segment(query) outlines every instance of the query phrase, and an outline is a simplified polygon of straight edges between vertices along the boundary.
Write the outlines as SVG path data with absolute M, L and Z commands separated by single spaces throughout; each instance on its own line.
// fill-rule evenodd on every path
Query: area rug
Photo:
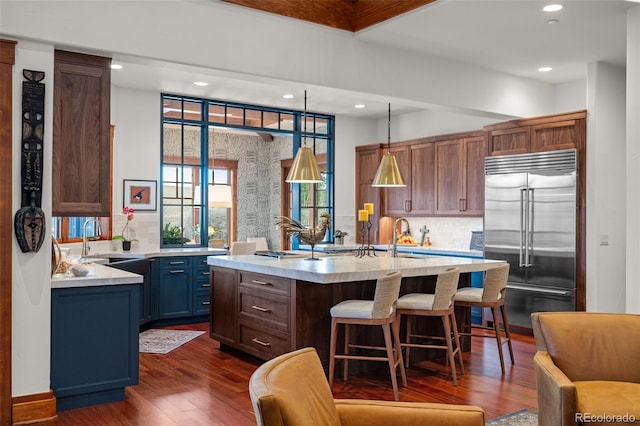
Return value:
M 205 333 L 204 331 L 178 330 L 158 329 L 150 329 L 139 334 L 139 352 L 143 353 L 166 354 L 193 339 Z
M 537 413 L 525 409 L 520 411 L 504 416 L 486 422 L 487 426 L 538 426 L 538 417 Z

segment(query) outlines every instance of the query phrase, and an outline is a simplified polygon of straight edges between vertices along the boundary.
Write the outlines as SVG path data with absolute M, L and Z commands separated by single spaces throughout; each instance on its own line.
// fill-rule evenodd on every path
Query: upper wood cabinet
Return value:
M 586 111 L 578 111 L 569 113 L 525 119 L 514 120 L 484 127 L 488 145 L 488 155 L 492 156 L 501 155 L 518 154 L 584 147 L 586 137 Z
M 380 188 L 371 186 L 377 170 L 383 152 L 381 144 L 376 144 L 356 147 L 356 210 L 364 208 L 364 203 L 374 203 L 376 211 L 375 215 L 379 218 L 384 208 Z M 371 220 L 372 224 L 371 233 L 372 243 L 377 243 L 379 232 L 379 224 L 378 220 Z M 356 242 L 361 243 L 359 228 L 357 228 Z M 354 213 L 357 219 L 357 211 Z
M 395 157 L 407 187 L 395 187 L 385 188 L 385 214 L 391 216 L 416 215 L 430 215 L 434 213 L 434 154 L 433 143 L 416 143 L 391 148 L 391 152 Z
M 111 216 L 110 87 L 110 58 L 80 54 L 56 50 L 54 64 L 54 101 L 52 169 L 52 210 L 54 216 Z
M 484 209 L 484 158 L 486 154 L 486 146 L 484 136 L 479 133 L 477 136 L 434 142 L 435 156 L 435 214 L 440 215 L 458 216 L 463 215 L 483 215 Z

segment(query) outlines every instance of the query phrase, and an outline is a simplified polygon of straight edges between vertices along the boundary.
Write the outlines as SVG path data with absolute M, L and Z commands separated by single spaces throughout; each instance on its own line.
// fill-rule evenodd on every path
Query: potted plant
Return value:
M 345 238 L 348 234 L 349 233 L 344 231 L 338 230 L 336 230 L 334 234 L 334 243 L 338 245 L 342 245 L 344 242 L 344 236 Z
M 134 216 L 134 209 L 127 206 L 125 206 L 122 212 L 126 217 L 126 221 L 124 226 L 121 232 L 121 234 L 112 236 L 112 240 L 122 240 L 122 251 L 129 251 L 131 248 L 131 243 L 138 240 L 134 239 L 129 239 L 129 222 L 133 220 Z
M 190 241 L 190 239 L 183 236 L 182 230 L 178 225 L 173 225 L 169 222 L 164 225 L 163 232 L 163 243 L 169 245 L 183 244 Z

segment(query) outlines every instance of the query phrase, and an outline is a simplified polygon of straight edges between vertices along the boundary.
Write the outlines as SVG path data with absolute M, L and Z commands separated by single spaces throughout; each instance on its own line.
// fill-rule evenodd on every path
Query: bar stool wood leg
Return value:
M 394 345 L 396 358 L 395 362 L 400 370 L 401 378 L 403 387 L 407 387 L 407 382 L 406 373 L 404 365 L 401 345 L 400 336 L 399 338 L 400 330 L 400 317 L 401 316 L 397 315 L 395 320 L 392 325 L 392 330 L 394 341 Z
M 451 320 L 452 328 L 454 339 L 456 346 L 456 350 L 458 354 L 458 359 L 460 367 L 460 371 L 461 375 L 464 375 L 464 367 L 462 359 L 462 351 L 459 336 L 457 322 L 455 317 L 455 313 L 450 315 Z
M 498 349 L 499 356 L 502 372 L 504 375 L 505 371 L 504 358 L 503 354 L 501 338 L 501 333 L 499 323 L 498 313 L 498 309 L 492 305 L 491 310 L 493 318 L 493 322 L 496 338 Z
M 329 385 L 331 389 L 333 385 L 335 366 L 336 344 L 337 338 L 337 328 L 338 324 L 335 318 L 332 318 L 331 326 L 330 347 L 330 351 L 329 374 Z
M 344 324 L 344 354 L 345 356 L 349 355 L 349 350 L 350 330 L 350 325 L 348 324 Z M 349 367 L 347 358 L 346 357 L 343 361 L 343 378 L 346 382 L 348 375 L 348 367 Z
M 408 368 L 410 367 L 410 357 L 411 345 L 410 347 L 411 341 L 411 334 L 412 322 L 414 321 L 414 317 L 408 316 L 407 315 L 406 328 L 406 340 L 405 340 L 408 345 L 406 348 L 405 363 L 405 367 Z
M 389 324 L 383 324 L 382 326 L 385 344 L 389 367 L 391 375 L 392 386 L 393 388 L 395 401 L 399 401 L 399 397 L 397 379 L 395 371 L 395 358 L 394 351 L 391 336 Z
M 442 320 L 444 331 L 445 338 L 446 342 L 448 359 L 452 376 L 454 386 L 457 386 L 457 379 L 455 362 L 453 350 L 452 345 L 451 336 L 450 319 L 446 316 L 442 316 Z
M 512 346 L 507 316 L 506 305 L 502 304 L 500 307 L 502 317 L 503 321 L 503 326 L 505 331 L 505 335 L 507 340 L 510 357 L 512 365 L 516 364 L 515 363 L 514 360 L 514 356 Z

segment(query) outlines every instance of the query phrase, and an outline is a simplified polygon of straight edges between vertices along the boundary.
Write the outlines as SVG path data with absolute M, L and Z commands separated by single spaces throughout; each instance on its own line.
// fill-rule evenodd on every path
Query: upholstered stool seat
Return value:
M 348 374 L 348 360 L 363 360 L 384 361 L 388 363 L 390 371 L 395 401 L 399 400 L 396 372 L 399 368 L 403 387 L 407 386 L 406 376 L 403 363 L 399 337 L 399 321 L 396 314 L 395 307 L 398 299 L 401 281 L 401 272 L 392 272 L 377 280 L 375 291 L 374 300 L 346 300 L 335 305 L 329 310 L 332 318 L 331 330 L 329 376 L 329 385 L 333 385 L 335 362 L 336 358 L 344 360 L 343 369 L 343 377 L 346 381 Z M 385 347 L 353 344 L 350 340 L 351 334 L 350 325 L 382 325 Z M 344 324 L 344 354 L 336 354 L 338 324 Z M 350 353 L 350 349 L 372 349 L 386 352 L 386 356 L 374 356 Z
M 454 300 L 457 302 L 475 302 L 479 303 L 482 302 L 483 292 L 484 294 L 484 288 L 479 288 L 465 287 L 458 290 Z M 502 300 L 502 295 L 500 292 L 497 296 L 497 300 Z
M 399 316 L 407 316 L 406 337 L 401 346 L 406 347 L 405 362 L 409 368 L 411 348 L 443 349 L 447 351 L 447 360 L 451 367 L 452 382 L 457 386 L 457 378 L 455 362 L 455 356 L 458 356 L 461 374 L 465 374 L 462 360 L 457 327 L 453 306 L 453 300 L 458 284 L 460 272 L 458 268 L 450 268 L 438 275 L 435 292 L 431 294 L 423 293 L 412 293 L 404 295 L 397 300 L 397 311 Z M 432 316 L 441 318 L 444 332 L 444 336 L 430 336 L 412 333 L 412 322 L 421 316 Z M 446 341 L 444 345 L 431 343 L 413 343 L 417 339 L 432 341 L 437 339 Z

